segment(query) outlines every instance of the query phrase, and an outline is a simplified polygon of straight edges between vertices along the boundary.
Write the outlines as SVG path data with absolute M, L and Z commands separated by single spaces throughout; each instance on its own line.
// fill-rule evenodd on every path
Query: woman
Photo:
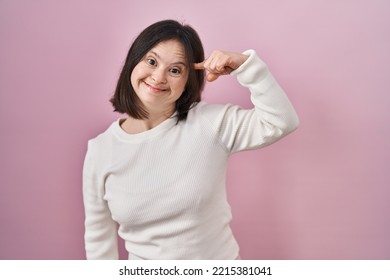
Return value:
M 117 232 L 124 240 L 130 259 L 238 259 L 239 248 L 230 228 L 231 212 L 226 198 L 225 175 L 228 158 L 232 153 L 244 150 L 261 148 L 272 143 L 296 129 L 298 122 L 297 116 L 287 97 L 253 49 L 242 53 L 215 51 L 205 61 L 202 44 L 197 34 L 191 27 L 172 20 L 165 20 L 151 25 L 137 37 L 130 49 L 114 95 L 111 101 L 116 111 L 127 114 L 127 118 L 115 121 L 104 133 L 89 141 L 83 172 L 83 189 L 86 218 L 85 223 L 85 246 L 88 259 L 118 259 Z M 213 81 L 222 75 L 234 75 L 241 84 L 249 89 L 254 108 L 246 110 L 230 105 L 210 105 L 200 100 L 204 82 L 205 70 L 209 81 Z

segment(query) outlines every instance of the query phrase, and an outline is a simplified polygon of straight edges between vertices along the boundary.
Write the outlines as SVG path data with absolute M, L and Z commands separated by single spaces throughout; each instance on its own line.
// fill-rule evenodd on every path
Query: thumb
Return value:
M 221 74 L 213 73 L 208 73 L 207 76 L 207 80 L 208 82 L 212 82 L 216 80 L 217 80 L 220 75 Z

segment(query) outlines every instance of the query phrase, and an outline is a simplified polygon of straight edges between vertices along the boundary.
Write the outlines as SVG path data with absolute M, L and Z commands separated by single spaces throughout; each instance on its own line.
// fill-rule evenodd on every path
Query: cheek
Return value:
M 187 82 L 187 77 L 176 81 L 175 82 L 175 87 L 177 90 L 178 91 L 183 92 L 185 89 Z
M 185 89 L 186 83 L 185 81 L 183 82 L 179 82 L 175 84 L 175 87 L 176 91 L 180 92 L 181 94 Z
M 133 70 L 130 77 L 131 83 L 133 87 L 137 85 L 137 81 L 141 79 L 143 79 L 146 74 L 144 70 L 140 64 L 137 64 Z

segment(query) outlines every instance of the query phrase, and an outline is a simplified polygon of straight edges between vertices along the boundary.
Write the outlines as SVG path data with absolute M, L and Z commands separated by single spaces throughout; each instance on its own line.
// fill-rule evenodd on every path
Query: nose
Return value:
M 164 70 L 165 69 L 155 68 L 151 76 L 152 78 L 156 83 L 157 84 L 165 84 L 167 80 L 166 79 L 166 74 Z

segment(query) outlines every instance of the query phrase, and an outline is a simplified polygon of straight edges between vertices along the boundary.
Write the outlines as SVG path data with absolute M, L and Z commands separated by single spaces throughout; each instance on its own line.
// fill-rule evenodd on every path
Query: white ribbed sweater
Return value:
M 244 86 L 249 88 L 254 109 L 245 110 L 233 105 L 213 105 L 201 102 L 189 111 L 187 120 L 177 123 L 175 118 L 168 119 L 153 129 L 137 134 L 128 134 L 120 128 L 120 120 L 113 123 L 104 133 L 89 141 L 83 172 L 83 188 L 85 212 L 85 246 L 88 259 L 118 259 L 117 232 L 124 239 L 126 248 L 129 253 L 129 259 L 235 259 L 238 255 L 239 248 L 230 228 L 231 212 L 226 196 L 225 183 L 225 175 L 228 157 L 234 152 L 262 147 L 274 142 L 295 129 L 298 124 L 298 118 L 286 95 L 265 66 L 252 49 L 243 53 L 250 55 L 246 62 L 231 74 Z

